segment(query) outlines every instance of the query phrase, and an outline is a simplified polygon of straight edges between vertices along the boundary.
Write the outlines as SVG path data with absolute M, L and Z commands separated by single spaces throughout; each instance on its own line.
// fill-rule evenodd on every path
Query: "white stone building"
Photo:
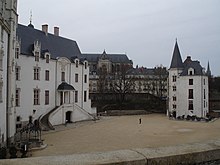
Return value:
M 201 66 L 199 61 L 193 61 L 189 55 L 183 63 L 181 56 L 177 42 L 176 41 L 175 45 L 171 63 L 169 71 L 168 93 L 169 97 L 169 110 L 168 108 L 169 116 L 171 113 L 174 117 L 183 116 L 190 116 L 205 117 L 209 111 L 209 107 L 208 102 L 209 98 L 208 91 L 208 77 L 203 67 Z
M 15 113 L 14 100 L 15 85 L 14 76 L 14 45 L 16 33 L 17 19 L 17 0 L 2 0 L 0 4 L 0 145 L 5 143 L 7 139 L 13 136 L 15 132 L 15 124 L 14 117 Z
M 26 26 L 18 24 L 15 59 L 16 83 L 16 95 L 15 99 L 16 111 L 16 120 L 17 128 L 21 127 L 28 121 L 30 116 L 35 120 L 39 118 L 42 119 L 47 115 L 48 121 L 53 125 L 63 124 L 67 122 L 74 122 L 82 120 L 93 119 L 93 114 L 96 114 L 96 110 L 91 109 L 91 102 L 89 98 L 89 72 L 88 61 L 80 58 L 81 53 L 76 42 L 59 36 L 59 27 L 54 27 L 54 34 L 48 33 L 48 25 L 43 25 L 41 30 L 36 30 L 32 24 Z

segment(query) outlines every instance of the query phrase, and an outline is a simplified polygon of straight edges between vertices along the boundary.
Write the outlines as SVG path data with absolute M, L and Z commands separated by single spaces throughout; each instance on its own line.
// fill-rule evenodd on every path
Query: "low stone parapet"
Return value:
M 62 164 L 69 165 L 113 165 L 117 164 L 118 165 L 123 165 L 127 164 L 132 165 L 174 165 L 179 164 L 183 165 L 192 164 L 197 164 L 203 162 L 218 160 L 220 159 L 220 140 L 216 141 L 209 141 L 205 143 L 201 143 L 187 144 L 175 146 L 155 148 L 132 149 L 115 151 L 94 153 L 82 154 L 77 154 L 61 156 L 34 157 L 32 158 L 20 159 L 0 160 L 0 165 L 58 165 Z

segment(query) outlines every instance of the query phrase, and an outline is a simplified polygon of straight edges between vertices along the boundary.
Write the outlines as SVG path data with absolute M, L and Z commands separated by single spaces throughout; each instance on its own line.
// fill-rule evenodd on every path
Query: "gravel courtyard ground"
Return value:
M 45 149 L 32 152 L 32 156 L 39 156 L 60 155 L 84 153 L 95 152 L 99 152 L 115 150 L 138 148 L 150 148 L 175 145 L 187 143 L 201 142 L 209 140 L 215 140 L 220 139 L 220 121 L 219 119 L 213 122 L 206 123 L 202 122 L 181 121 L 169 120 L 165 115 L 157 114 L 152 114 L 150 115 L 124 116 L 110 117 L 102 117 L 101 120 L 95 121 L 88 121 L 69 124 L 65 127 L 64 125 L 56 126 L 57 130 L 43 133 L 42 139 L 45 139 L 44 143 L 49 145 Z M 139 119 L 141 118 L 142 122 L 143 123 L 139 124 Z

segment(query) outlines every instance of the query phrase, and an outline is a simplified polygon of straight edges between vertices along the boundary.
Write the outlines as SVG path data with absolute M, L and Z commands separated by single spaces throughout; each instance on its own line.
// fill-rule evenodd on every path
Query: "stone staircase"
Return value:
M 39 119 L 39 123 L 42 130 L 45 131 L 54 130 L 55 129 L 49 121 L 49 117 L 51 113 L 52 113 L 58 108 L 60 107 L 58 106 L 57 106 L 51 110 L 47 113 L 40 116 Z

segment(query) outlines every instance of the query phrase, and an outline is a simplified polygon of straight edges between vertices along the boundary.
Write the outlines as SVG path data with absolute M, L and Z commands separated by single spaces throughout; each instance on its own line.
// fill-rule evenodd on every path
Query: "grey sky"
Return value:
M 29 25 L 30 11 L 32 10 L 33 17 L 32 22 L 36 29 L 41 29 L 41 25 L 47 23 L 49 26 L 49 31 L 53 34 L 53 26 L 60 26 L 60 35 L 77 41 L 80 48 L 83 53 L 102 53 L 104 49 L 109 53 L 126 53 L 130 59 L 132 59 L 135 65 L 147 67 L 153 67 L 160 64 L 169 67 L 176 37 L 177 38 L 183 60 L 185 60 L 187 55 L 191 55 L 193 60 L 199 60 L 203 67 L 207 67 L 208 59 L 210 63 L 211 72 L 215 75 L 220 75 L 220 0 L 62 0 L 18 0 L 18 5 L 19 23 Z

